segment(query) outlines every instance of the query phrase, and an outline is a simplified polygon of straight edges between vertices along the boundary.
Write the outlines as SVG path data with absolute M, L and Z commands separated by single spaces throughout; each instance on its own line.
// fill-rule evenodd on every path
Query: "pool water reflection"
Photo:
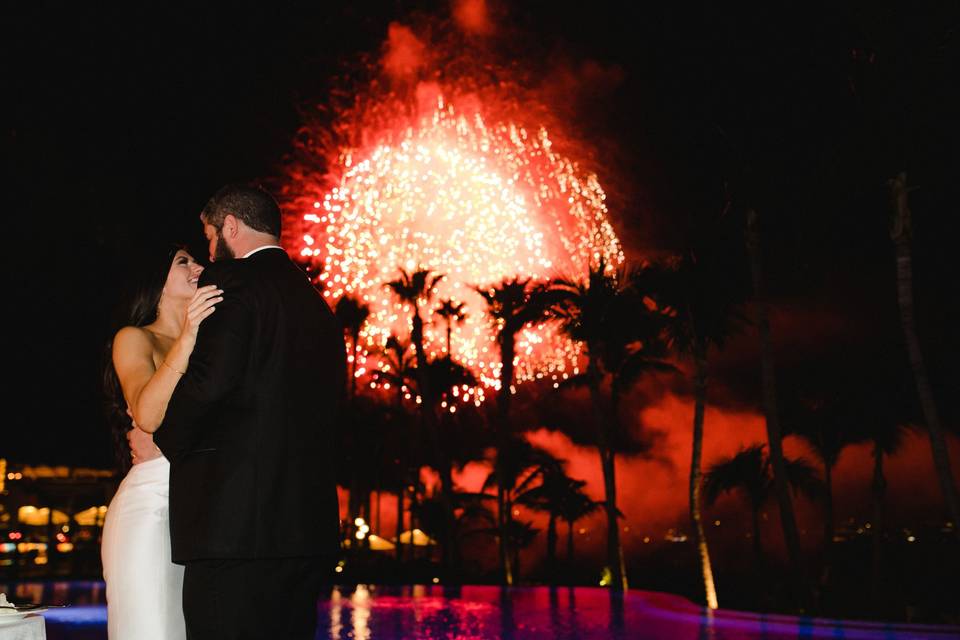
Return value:
M 354 591 L 336 588 L 319 605 L 318 640 L 474 639 L 517 639 L 581 640 L 630 638 L 656 640 L 780 640 L 805 638 L 890 639 L 960 638 L 960 628 L 836 621 L 722 611 L 711 613 L 681 597 L 664 593 L 633 591 L 622 597 L 604 589 L 585 587 L 522 587 L 503 589 L 493 586 L 442 587 L 438 586 L 373 587 L 358 586 Z M 0 585 L 0 590 L 10 593 L 13 600 L 69 604 L 70 608 L 49 610 L 45 615 L 49 640 L 106 639 L 106 614 L 102 582 L 62 582 Z

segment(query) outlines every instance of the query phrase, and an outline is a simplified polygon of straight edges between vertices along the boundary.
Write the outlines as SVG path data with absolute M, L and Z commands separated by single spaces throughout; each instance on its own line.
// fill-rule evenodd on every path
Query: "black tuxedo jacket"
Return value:
M 203 272 L 198 285 L 215 284 L 224 290 L 224 299 L 201 325 L 187 371 L 178 384 L 154 440 L 171 463 L 169 504 L 173 562 L 182 563 L 200 559 L 259 558 L 329 555 L 338 551 L 339 514 L 331 451 L 338 407 L 344 390 L 345 354 L 344 336 L 329 307 L 283 250 L 269 248 L 245 258 L 214 263 Z

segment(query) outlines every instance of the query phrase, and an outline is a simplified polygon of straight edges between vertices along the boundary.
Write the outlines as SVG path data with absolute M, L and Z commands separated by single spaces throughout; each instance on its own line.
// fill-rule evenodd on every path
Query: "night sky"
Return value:
M 944 421 L 955 430 L 957 412 L 951 403 L 958 385 L 955 239 L 950 232 L 960 201 L 960 44 L 957 6 L 888 11 L 864 2 L 861 9 L 691 9 L 600 1 L 570 6 L 542 0 L 491 4 L 495 34 L 553 95 L 563 95 L 562 116 L 593 145 L 609 191 L 612 219 L 631 259 L 671 252 L 697 234 L 698 221 L 717 215 L 730 195 L 734 210 L 754 205 L 762 217 L 781 386 L 802 385 L 831 371 L 893 371 L 905 399 L 898 411 L 917 419 L 897 316 L 893 253 L 887 232 L 885 181 L 903 169 L 916 189 L 911 198 L 915 231 L 915 286 L 919 327 Z M 225 183 L 275 177 L 300 123 L 300 110 L 327 101 L 332 79 L 363 55 L 377 56 L 391 22 L 426 16 L 446 19 L 449 2 L 239 3 L 231 13 L 203 7 L 180 10 L 157 2 L 138 9 L 4 7 L 6 189 L 4 216 L 11 234 L 5 245 L 6 330 L 3 434 L 0 455 L 14 462 L 110 465 L 111 453 L 99 396 L 101 358 L 125 266 L 157 241 L 199 242 L 198 212 L 211 194 Z M 736 411 L 758 411 L 759 380 L 756 340 L 752 334 L 737 338 L 714 364 L 714 403 Z

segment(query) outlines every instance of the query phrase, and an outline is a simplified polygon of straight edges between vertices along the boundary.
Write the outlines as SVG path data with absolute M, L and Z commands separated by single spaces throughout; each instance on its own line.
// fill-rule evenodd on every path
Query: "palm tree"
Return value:
M 701 506 L 702 471 L 701 466 L 704 425 L 707 391 L 707 372 L 708 356 L 711 349 L 722 349 L 728 338 L 746 322 L 740 306 L 730 295 L 730 285 L 723 281 L 727 276 L 706 251 L 687 250 L 673 267 L 666 270 L 653 267 L 647 270 L 654 278 L 649 287 L 651 297 L 665 307 L 663 312 L 671 318 L 667 325 L 667 337 L 673 350 L 692 361 L 695 408 L 694 412 L 691 463 L 688 488 L 690 518 L 700 559 L 707 606 L 713 610 L 719 607 L 707 541 L 702 523 Z
M 871 445 L 874 464 L 871 487 L 872 501 L 872 518 L 871 529 L 873 545 L 872 560 L 872 588 L 874 600 L 878 598 L 882 575 L 882 539 L 884 527 L 884 504 L 887 486 L 883 465 L 884 457 L 893 455 L 901 450 L 909 429 L 895 420 L 888 414 L 881 415 L 880 412 L 869 412 L 874 414 L 862 425 L 865 438 Z
M 758 566 L 763 565 L 763 552 L 760 535 L 760 512 L 770 499 L 774 489 L 774 482 L 771 471 L 772 459 L 764 453 L 765 445 L 757 444 L 740 451 L 736 455 L 719 461 L 710 467 L 704 478 L 704 501 L 707 506 L 711 506 L 721 494 L 734 491 L 741 493 L 746 497 L 752 513 L 752 539 L 755 556 Z M 812 466 L 803 459 L 786 459 L 785 464 L 789 485 L 793 487 L 794 491 L 801 492 L 812 498 L 816 498 L 822 495 L 822 484 Z
M 775 370 L 770 332 L 769 305 L 764 286 L 762 251 L 757 212 L 750 208 L 747 212 L 747 223 L 746 242 L 750 260 L 754 297 L 757 310 L 757 321 L 761 346 L 761 375 L 764 413 L 771 461 L 773 469 L 774 486 L 790 563 L 796 575 L 802 601 L 806 601 L 809 595 L 807 574 L 800 556 L 799 536 L 789 489 L 788 471 L 782 445 L 782 433 L 778 415 Z
M 572 567 L 574 556 L 574 543 L 573 528 L 577 521 L 594 513 L 603 507 L 603 503 L 593 500 L 582 491 L 587 482 L 582 480 L 572 480 L 561 502 L 558 517 L 568 523 L 567 556 L 568 566 Z
M 345 332 L 350 337 L 351 353 L 351 372 L 348 389 L 348 400 L 352 401 L 356 394 L 356 379 L 357 361 L 359 350 L 359 334 L 370 313 L 370 309 L 368 305 L 349 295 L 345 295 L 336 303 L 335 314 Z
M 465 304 L 455 302 L 451 299 L 444 299 L 440 306 L 434 313 L 443 318 L 446 323 L 446 344 L 448 357 L 452 357 L 452 352 L 451 337 L 453 324 L 461 324 L 466 317 L 464 310 Z
M 935 466 L 948 514 L 954 526 L 954 530 L 960 536 L 960 500 L 953 477 L 947 445 L 927 373 L 915 325 L 914 316 L 912 282 L 912 215 L 908 203 L 908 190 L 905 172 L 901 173 L 889 181 L 892 220 L 890 234 L 896 249 L 898 300 L 902 325 L 912 371 L 925 420 Z
M 616 495 L 615 461 L 616 451 L 614 444 L 622 432 L 619 416 L 619 404 L 623 394 L 644 375 L 651 372 L 676 371 L 665 359 L 667 354 L 666 345 L 661 338 L 663 331 L 663 315 L 650 309 L 637 294 L 638 273 L 622 269 L 618 272 L 610 272 L 601 260 L 600 265 L 591 268 L 586 282 L 559 278 L 552 282 L 551 290 L 556 297 L 553 311 L 561 321 L 562 330 L 574 340 L 586 346 L 588 364 L 586 373 L 571 378 L 569 384 L 587 384 L 599 420 L 596 429 L 598 447 L 605 484 L 605 507 L 607 515 L 607 566 L 611 574 L 611 585 L 618 590 L 626 590 L 628 585 L 622 546 L 620 541 Z M 601 395 L 602 382 L 606 376 L 610 378 L 608 403 Z
M 443 565 L 449 568 L 453 561 L 453 546 L 450 540 L 455 523 L 453 507 L 453 488 L 449 470 L 450 465 L 446 462 L 440 444 L 439 426 L 436 411 L 436 395 L 431 387 L 428 372 L 428 363 L 424 341 L 424 321 L 421 311 L 429 302 L 435 292 L 436 284 L 445 276 L 433 274 L 428 270 L 421 269 L 409 274 L 401 267 L 400 277 L 385 284 L 400 301 L 410 305 L 413 311 L 412 320 L 411 341 L 415 347 L 418 388 L 422 403 L 421 415 L 429 438 L 434 459 L 441 476 L 441 493 L 446 515 L 446 527 L 441 538 L 443 550 Z
M 367 523 L 372 524 L 372 491 L 379 486 L 382 475 L 382 458 L 387 440 L 393 440 L 394 422 L 389 408 L 375 396 L 360 394 L 354 399 L 349 411 L 344 412 L 343 428 L 338 430 L 337 459 L 340 477 L 347 481 L 349 488 L 347 530 L 352 531 L 356 517 L 362 517 Z M 366 545 L 368 541 L 364 539 L 361 544 Z
M 414 388 L 416 375 L 415 356 L 410 353 L 410 344 L 391 334 L 381 352 L 385 364 L 371 374 L 375 383 L 387 384 L 396 389 L 394 397 L 394 429 L 408 431 L 407 414 L 403 408 L 403 400 Z M 396 451 L 396 464 L 398 468 L 396 541 L 396 557 L 398 561 L 402 560 L 403 546 L 400 537 L 403 531 L 404 513 L 404 498 L 410 472 L 408 468 L 410 455 L 408 446 L 400 445 Z M 409 434 L 408 432 L 402 442 L 409 443 Z
M 861 404 L 852 405 L 845 397 L 849 391 L 845 388 L 843 392 L 832 392 L 818 398 L 799 398 L 788 406 L 785 430 L 787 436 L 793 435 L 801 439 L 809 446 L 821 463 L 824 475 L 824 519 L 823 544 L 825 555 L 829 558 L 834 539 L 835 525 L 833 509 L 833 471 L 843 450 L 864 439 L 856 423 L 858 413 L 864 408 Z
M 471 371 L 459 363 L 446 356 L 428 362 L 425 376 L 435 397 L 435 402 L 439 403 L 449 400 L 453 390 L 464 385 L 471 387 L 477 386 L 478 381 Z
M 413 308 L 411 341 L 415 349 L 417 369 L 422 372 L 426 370 L 427 360 L 425 349 L 423 328 L 425 323 L 420 311 L 424 306 L 428 306 L 436 285 L 445 276 L 434 274 L 428 270 L 420 269 L 410 274 L 401 268 L 400 277 L 385 284 L 401 302 L 408 304 Z M 421 395 L 429 392 L 421 378 Z M 428 399 L 423 395 L 424 400 Z
M 486 303 L 489 315 L 497 330 L 496 338 L 500 352 L 499 386 L 497 392 L 495 428 L 497 450 L 501 453 L 508 443 L 508 437 L 511 432 L 509 420 L 510 410 L 510 400 L 513 393 L 515 349 L 516 334 L 526 325 L 546 318 L 550 305 L 546 289 L 543 285 L 532 284 L 530 279 L 513 278 L 504 280 L 498 284 L 486 288 L 474 287 Z M 498 497 L 499 553 L 503 580 L 506 585 L 513 585 L 514 577 L 508 545 L 507 529 L 509 517 L 509 510 L 506 504 L 503 489 L 507 484 L 506 472 L 500 461 L 505 458 L 498 453 L 495 473 L 497 477 Z
M 345 295 L 339 299 L 335 308 L 335 314 L 342 328 L 349 338 L 350 354 L 348 358 L 350 373 L 347 388 L 347 399 L 353 408 L 356 403 L 356 380 L 357 360 L 359 356 L 359 334 L 370 313 L 369 306 L 349 295 Z M 354 518 L 361 515 L 362 496 L 361 479 L 362 468 L 361 460 L 355 459 L 350 469 L 348 521 L 353 524 Z M 354 453 L 358 455 L 365 453 L 362 448 L 354 447 Z M 359 427 L 364 428 L 365 424 Z
M 478 383 L 475 377 L 467 368 L 452 360 L 448 356 L 428 362 L 425 376 L 434 399 L 434 406 L 427 409 L 435 416 L 439 414 L 437 419 L 438 437 L 436 449 L 440 454 L 431 464 L 440 474 L 442 487 L 450 487 L 449 494 L 441 493 L 441 498 L 448 499 L 451 506 L 448 516 L 447 525 L 450 533 L 446 538 L 446 542 L 450 547 L 448 559 L 453 566 L 459 563 L 459 549 L 455 533 L 456 522 L 455 515 L 455 494 L 457 490 L 453 482 L 453 470 L 455 466 L 462 466 L 473 459 L 481 458 L 482 454 L 468 448 L 470 437 L 464 438 L 464 430 L 459 428 L 463 411 L 456 413 L 456 396 L 451 392 L 464 386 L 475 387 Z
M 534 541 L 539 530 L 533 526 L 533 521 L 521 521 L 511 516 L 508 521 L 506 532 L 509 542 L 509 547 L 513 553 L 512 565 L 517 576 L 520 576 L 520 550 L 529 547 Z
M 572 480 L 564 472 L 562 460 L 550 459 L 540 464 L 527 475 L 516 489 L 516 503 L 538 512 L 544 512 L 548 514 L 546 564 L 550 567 L 555 567 L 557 540 L 557 522 L 560 504 L 564 494 L 564 490 L 569 487 Z
M 516 563 L 519 549 L 512 542 L 524 542 L 530 529 L 514 521 L 514 506 L 527 488 L 546 468 L 562 466 L 562 463 L 543 448 L 531 444 L 525 439 L 516 435 L 509 435 L 502 439 L 495 452 L 493 463 L 494 471 L 489 474 L 483 485 L 483 492 L 495 486 L 497 490 L 498 509 L 502 508 L 502 517 L 498 519 L 498 534 L 500 545 L 505 551 L 508 557 L 506 565 L 512 569 L 511 580 L 519 575 Z
M 582 492 L 585 481 L 572 479 L 564 472 L 564 461 L 548 459 L 538 465 L 521 483 L 517 489 L 516 503 L 524 506 L 534 511 L 548 514 L 546 561 L 552 581 L 556 580 L 558 530 L 558 522 L 566 514 L 577 511 L 574 507 L 585 497 L 594 510 L 600 506 L 585 496 Z M 574 520 L 586 514 L 570 516 Z M 570 522 L 571 531 L 574 523 Z M 572 547 L 572 541 L 567 544 Z
M 406 394 L 415 387 L 417 374 L 415 363 L 415 355 L 410 353 L 410 344 L 391 334 L 380 352 L 385 364 L 372 373 L 372 379 L 379 384 L 388 384 L 395 389 L 394 403 L 397 408 L 401 407 Z

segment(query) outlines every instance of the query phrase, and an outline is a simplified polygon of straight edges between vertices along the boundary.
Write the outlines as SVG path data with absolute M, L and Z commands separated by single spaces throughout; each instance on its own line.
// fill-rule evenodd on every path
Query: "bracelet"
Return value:
M 180 371 L 174 368 L 165 361 L 167 360 L 162 360 L 162 365 L 166 366 L 170 369 L 176 373 L 180 375 L 185 375 L 185 371 Z

